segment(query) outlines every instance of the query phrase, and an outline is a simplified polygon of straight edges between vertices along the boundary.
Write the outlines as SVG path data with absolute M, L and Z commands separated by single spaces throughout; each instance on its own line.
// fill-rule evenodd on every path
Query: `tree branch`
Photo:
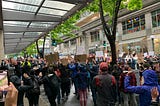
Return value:
M 112 31 L 113 38 L 115 41 L 116 37 L 116 32 L 117 24 L 118 14 L 120 6 L 122 0 L 117 0 L 115 5 L 115 9 L 113 14 L 112 23 L 112 28 L 113 26 Z
M 104 32 L 105 33 L 108 39 L 110 37 L 108 36 L 107 35 L 111 35 L 111 33 L 107 24 L 106 23 L 104 16 L 102 2 L 102 0 L 99 0 L 100 13 L 101 21 L 103 26 Z

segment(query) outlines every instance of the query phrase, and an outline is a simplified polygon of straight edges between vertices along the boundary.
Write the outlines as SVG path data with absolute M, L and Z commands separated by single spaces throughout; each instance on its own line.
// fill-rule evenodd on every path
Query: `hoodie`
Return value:
M 126 76 L 125 79 L 125 81 L 124 86 L 126 90 L 132 93 L 134 93 L 139 94 L 140 106 L 150 106 L 151 102 L 151 90 L 153 87 L 157 87 L 159 92 L 160 92 L 160 86 L 158 84 L 158 80 L 156 72 L 152 70 L 145 70 L 142 74 L 144 78 L 144 84 L 141 86 L 131 86 L 129 82 L 130 82 L 130 76 Z

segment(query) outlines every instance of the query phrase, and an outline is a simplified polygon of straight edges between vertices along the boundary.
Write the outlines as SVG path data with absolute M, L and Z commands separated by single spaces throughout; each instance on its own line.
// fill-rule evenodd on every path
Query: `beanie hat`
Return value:
M 103 71 L 108 71 L 108 64 L 106 62 L 102 62 L 101 64 L 100 62 L 100 70 Z

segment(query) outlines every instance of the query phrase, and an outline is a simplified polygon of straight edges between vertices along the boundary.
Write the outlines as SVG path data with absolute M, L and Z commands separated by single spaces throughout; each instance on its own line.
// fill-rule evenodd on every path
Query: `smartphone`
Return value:
M 7 72 L 5 71 L 0 71 L 1 72 L 0 75 L 0 89 L 1 87 L 0 96 L 0 101 L 4 101 L 5 95 L 6 93 L 5 88 L 9 87 L 8 86 L 8 81 Z

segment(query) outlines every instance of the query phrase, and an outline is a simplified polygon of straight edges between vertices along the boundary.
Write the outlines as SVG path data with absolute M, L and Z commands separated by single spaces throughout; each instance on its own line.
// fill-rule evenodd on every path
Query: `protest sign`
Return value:
M 87 56 L 86 54 L 81 54 L 83 55 L 75 55 L 75 60 L 81 62 L 86 62 Z

